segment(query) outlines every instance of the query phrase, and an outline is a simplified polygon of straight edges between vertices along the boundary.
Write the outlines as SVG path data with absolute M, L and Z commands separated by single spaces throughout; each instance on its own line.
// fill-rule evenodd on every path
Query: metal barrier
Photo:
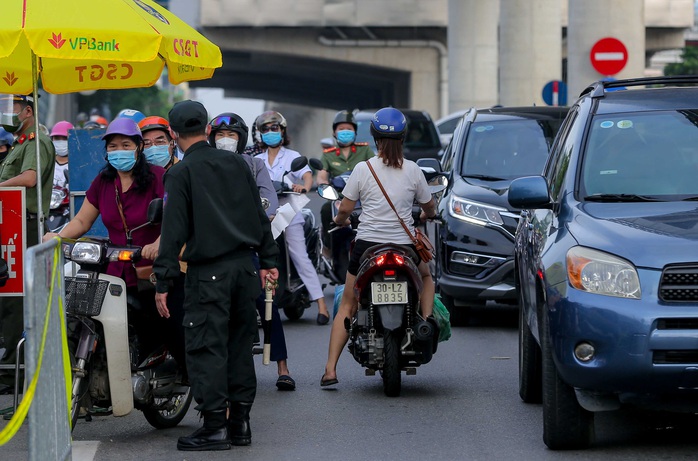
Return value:
M 60 460 L 71 459 L 72 453 L 68 394 L 71 378 L 65 374 L 71 368 L 64 362 L 68 360 L 65 332 L 65 313 L 62 308 L 64 295 L 63 278 L 63 257 L 58 239 L 52 239 L 45 243 L 28 248 L 25 256 L 24 277 L 26 288 L 24 307 L 24 318 L 26 337 L 25 351 L 26 381 L 30 383 L 36 373 L 40 373 L 29 411 L 29 460 Z M 28 393 L 24 398 L 30 398 Z

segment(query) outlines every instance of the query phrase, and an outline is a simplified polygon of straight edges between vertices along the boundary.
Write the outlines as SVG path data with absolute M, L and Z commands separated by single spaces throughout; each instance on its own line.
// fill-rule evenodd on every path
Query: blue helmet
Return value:
M 391 107 L 387 107 L 381 109 L 376 112 L 371 120 L 370 129 L 371 136 L 377 139 L 382 138 L 386 138 L 402 140 L 406 132 L 407 122 L 403 113 L 396 109 Z
M 133 120 L 137 124 L 145 118 L 144 114 L 137 110 L 131 109 L 123 109 L 117 114 L 116 118 L 128 118 Z
M 0 127 L 0 146 L 6 145 L 11 146 L 14 142 L 14 136 L 6 131 L 5 132 L 4 128 Z

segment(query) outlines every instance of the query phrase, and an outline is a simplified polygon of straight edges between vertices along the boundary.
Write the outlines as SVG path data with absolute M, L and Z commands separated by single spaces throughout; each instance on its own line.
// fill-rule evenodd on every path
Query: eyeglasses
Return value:
M 273 124 L 269 125 L 265 125 L 263 126 L 259 129 L 260 133 L 266 133 L 270 131 L 276 132 L 280 131 L 280 127 L 281 128 L 279 124 Z
M 210 121 L 210 125 L 213 129 L 217 129 L 224 126 L 229 127 L 235 127 L 240 126 L 240 123 L 234 118 L 230 116 L 219 116 Z
M 164 136 L 160 136 L 153 141 L 149 140 L 144 140 L 144 146 L 146 147 L 167 145 L 169 143 L 168 139 Z

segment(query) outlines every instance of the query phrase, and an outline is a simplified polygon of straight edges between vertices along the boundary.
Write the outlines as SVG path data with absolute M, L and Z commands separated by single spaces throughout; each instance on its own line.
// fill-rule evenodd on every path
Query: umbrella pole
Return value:
M 38 90 L 38 58 L 32 50 L 31 54 L 32 64 L 33 94 L 33 109 L 35 121 L 35 131 L 36 159 L 37 163 L 36 180 L 37 204 L 38 205 L 37 214 L 37 223 L 38 241 L 41 242 L 43 234 L 43 226 L 45 218 L 43 212 L 41 159 L 39 135 L 39 113 Z

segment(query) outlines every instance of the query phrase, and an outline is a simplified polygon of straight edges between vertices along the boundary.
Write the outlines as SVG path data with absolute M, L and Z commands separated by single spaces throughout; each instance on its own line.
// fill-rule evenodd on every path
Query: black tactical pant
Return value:
M 261 290 L 260 279 L 253 265 L 250 252 L 244 252 L 212 263 L 197 265 L 189 264 L 186 276 L 183 326 L 185 330 L 186 363 L 193 395 L 199 411 L 211 411 L 224 408 L 227 402 L 253 402 L 256 394 L 256 378 L 252 353 L 253 342 L 257 332 L 256 308 L 255 301 Z

